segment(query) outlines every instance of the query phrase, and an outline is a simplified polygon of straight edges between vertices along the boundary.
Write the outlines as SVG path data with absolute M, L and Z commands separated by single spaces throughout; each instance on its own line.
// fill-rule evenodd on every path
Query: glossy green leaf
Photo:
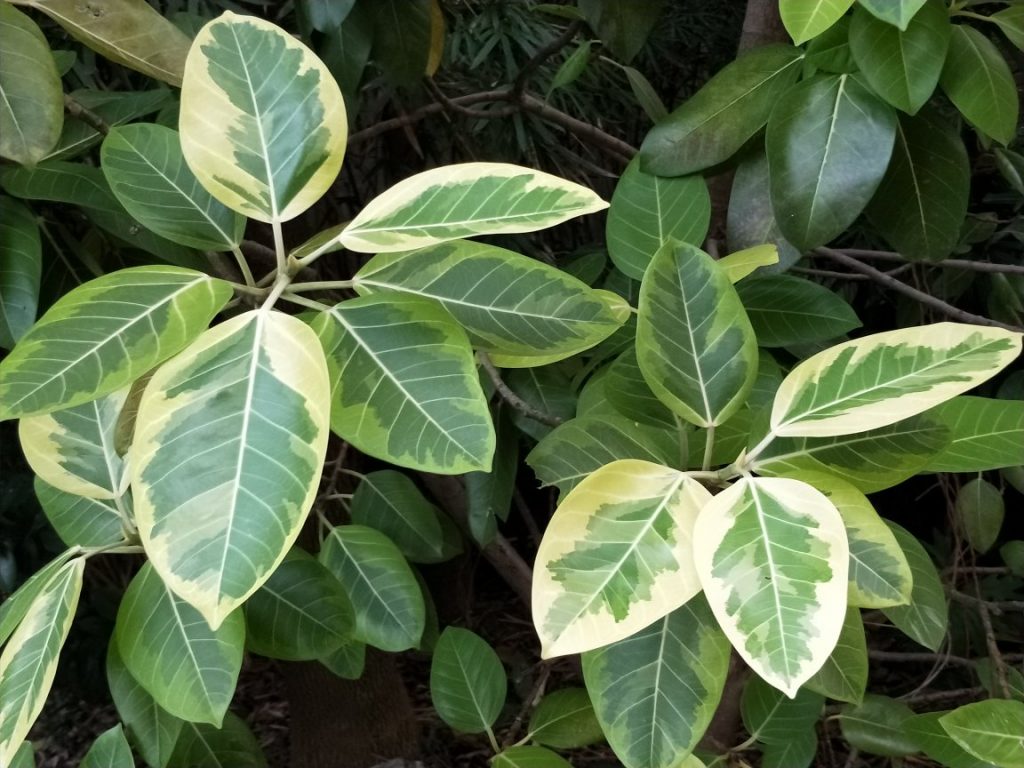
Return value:
M 738 283 L 737 291 L 756 335 L 758 345 L 764 347 L 782 347 L 835 338 L 861 325 L 852 307 L 836 293 L 812 281 L 788 275 L 770 275 Z
M 946 424 L 952 437 L 943 451 L 926 464 L 925 470 L 937 472 L 973 472 L 1020 465 L 1024 460 L 1024 401 L 962 396 L 946 402 L 931 411 L 929 415 Z
M 789 479 L 745 477 L 706 503 L 695 524 L 693 556 L 703 588 L 717 619 L 735 648 L 756 673 L 790 697 L 826 662 L 839 637 L 845 616 L 849 553 L 843 519 L 828 498 L 806 483 Z
M 342 678 L 355 680 L 361 678 L 365 664 L 366 644 L 356 640 L 349 639 L 335 650 L 319 659 L 321 663 L 334 674 Z
M 267 768 L 267 762 L 258 741 L 245 722 L 234 713 L 228 712 L 221 728 L 205 723 L 186 722 L 166 768 Z
M 730 194 L 726 223 L 726 232 L 729 249 L 735 251 L 757 247 L 767 243 L 775 246 L 778 253 L 778 266 L 767 268 L 762 272 L 778 272 L 786 270 L 800 260 L 802 254 L 782 235 L 771 204 L 768 160 L 764 152 L 753 153 L 741 162 L 736 169 Z
M 556 71 L 547 90 L 548 97 L 555 90 L 569 86 L 581 77 L 591 59 L 592 40 L 583 40 L 565 60 Z
M 855 11 L 849 33 L 850 46 L 853 57 L 868 83 L 876 93 L 893 106 L 913 115 L 928 101 L 939 81 L 951 34 L 948 12 L 941 0 L 932 0 L 923 5 L 903 30 L 877 18 L 862 6 Z
M 707 233 L 711 210 L 710 199 L 705 181 L 700 175 L 672 178 L 664 178 L 641 171 L 639 158 L 634 158 L 624 171 L 616 186 L 608 213 L 606 235 L 609 254 L 616 267 L 631 278 L 641 280 L 648 265 L 660 248 L 671 240 L 699 246 Z
M 680 176 L 698 172 L 726 161 L 763 127 L 779 99 L 797 79 L 800 73 L 801 52 L 790 46 L 772 45 L 757 48 L 743 55 L 723 68 L 692 97 L 649 132 L 641 148 L 641 167 L 645 172 L 665 176 Z
M 506 409 L 502 408 L 495 415 L 496 449 L 490 472 L 471 472 L 464 476 L 467 498 L 467 519 L 470 535 L 481 546 L 485 546 L 492 541 L 497 531 L 497 519 L 506 520 L 512 503 L 516 479 L 519 468 L 519 436 Z
M 589 189 L 552 175 L 518 166 L 499 163 L 464 163 L 446 166 L 412 176 L 393 186 L 369 202 L 341 234 L 338 241 L 349 250 L 372 253 L 398 252 L 478 235 L 530 232 L 549 227 L 575 217 L 605 209 L 609 205 Z
M 919 10 L 928 0 L 858 0 L 860 6 L 866 9 L 876 17 L 903 30 L 907 28 L 910 21 Z
M 910 603 L 906 605 L 883 608 L 883 612 L 890 621 L 905 634 L 932 651 L 937 651 L 945 639 L 948 628 L 948 608 L 941 579 L 933 561 L 916 537 L 898 525 L 890 522 L 888 524 L 902 549 L 911 568 L 913 584 Z
M 38 304 L 42 267 L 42 252 L 39 227 L 31 211 L 20 202 L 0 195 L 0 348 L 11 349 L 15 344 L 35 322 Z
M 991 658 L 982 658 L 974 662 L 975 671 L 982 685 L 992 698 L 1000 698 L 1004 696 L 999 670 Z M 1024 701 L 1024 674 L 1013 666 L 1005 665 L 1003 671 L 1005 675 L 1008 690 L 1010 697 L 1020 701 Z
M 418 647 L 424 630 L 425 608 L 420 587 L 411 569 L 398 548 L 383 534 L 373 529 L 358 525 L 344 525 L 333 529 L 323 545 L 319 558 L 341 583 L 355 611 L 355 639 L 383 650 L 395 652 Z
M 490 760 L 491 768 L 571 768 L 571 764 L 557 754 L 543 747 L 531 746 L 514 746 L 503 751 Z
M 148 562 L 134 578 L 123 598 L 116 621 L 115 634 L 118 651 L 130 673 L 163 710 L 182 719 L 219 725 L 222 721 L 235 689 L 244 649 L 245 623 L 241 612 L 232 613 L 214 631 L 199 612 L 171 592 Z
M 912 118 L 902 116 L 898 122 L 892 158 L 883 180 L 866 210 L 869 221 L 890 244 L 908 258 L 934 260 L 946 258 L 957 246 L 967 210 L 970 187 L 970 166 L 966 149 L 961 138 L 937 117 L 929 113 Z
M 59 139 L 63 123 L 63 91 L 57 67 L 46 40 L 38 26 L 27 16 L 6 2 L 0 8 L 0 156 L 25 165 L 33 165 L 47 155 L 54 147 Z
M 498 247 L 467 241 L 456 241 L 405 253 L 383 253 L 372 259 L 355 275 L 355 288 L 361 293 L 398 293 L 439 301 L 467 331 L 474 346 L 491 354 L 524 358 L 514 366 L 495 358 L 494 362 L 501 367 L 524 367 L 547 364 L 592 347 L 615 332 L 628 319 L 628 306 L 619 298 L 590 287 L 544 263 Z
M 990 15 L 987 19 L 997 24 L 1009 40 L 1019 49 L 1024 50 L 1024 8 L 1017 6 L 1010 6 Z
M 685 474 L 654 463 L 629 459 L 611 463 L 590 474 L 563 499 L 547 527 L 535 560 L 532 596 L 533 615 L 544 658 L 589 650 L 627 637 L 681 606 L 701 588 L 693 569 L 691 531 L 698 513 L 711 496 L 700 484 Z
M 157 87 L 146 90 L 134 91 L 116 91 L 85 89 L 77 89 L 69 94 L 73 100 L 99 117 L 109 126 L 116 127 L 154 113 L 175 103 L 174 94 L 169 88 Z M 46 160 L 68 160 L 78 157 L 102 141 L 103 135 L 82 119 L 67 115 L 60 139 L 51 153 L 47 156 Z
M 1001 329 L 954 323 L 939 323 L 875 334 L 834 346 L 802 362 L 789 373 L 777 393 L 771 416 L 773 434 L 788 436 L 826 436 L 858 433 L 891 424 L 922 412 L 968 390 L 992 377 L 1020 354 L 1022 335 Z
M 842 629 L 836 645 L 825 664 L 805 685 L 807 689 L 821 694 L 831 699 L 858 704 L 863 700 L 868 679 L 869 664 L 864 627 L 859 609 L 851 605 L 847 609 Z
M 758 677 L 752 677 L 744 687 L 740 703 L 742 720 L 747 730 L 757 741 L 767 744 L 785 743 L 798 737 L 802 733 L 813 728 L 824 708 L 824 697 L 820 694 L 803 688 L 793 696 L 788 696 Z
M 358 448 L 402 466 L 448 474 L 488 468 L 494 451 L 494 432 L 466 335 L 443 307 L 417 297 L 383 293 L 344 302 L 319 315 L 312 325 L 327 355 L 332 385 L 331 429 Z
M 355 0 L 304 0 L 300 5 L 313 28 L 321 32 L 328 33 L 332 31 L 344 22 L 355 4 Z
M 121 270 L 90 281 L 69 292 L 48 310 L 0 365 L 0 418 L 23 417 L 75 406 L 119 390 L 193 341 L 232 295 L 229 285 L 192 270 L 170 267 L 150 266 Z
M 851 75 L 819 75 L 794 87 L 780 98 L 767 127 L 766 144 L 770 171 L 771 199 L 776 219 L 784 236 L 798 248 L 806 250 L 825 244 L 844 231 L 866 206 L 885 174 L 894 140 L 896 120 L 894 111 Z
M 130 747 L 121 724 L 118 724 L 101 734 L 94 742 L 80 764 L 80 768 L 133 768 L 135 764 Z
M 354 623 L 353 609 L 344 590 L 334 575 L 314 558 L 301 549 L 293 548 L 267 581 L 244 605 L 246 624 L 246 647 L 251 651 L 272 658 L 295 661 L 316 659 L 329 654 L 346 642 Z
M 540 744 L 560 749 L 573 749 L 601 742 L 605 738 L 601 726 L 597 719 L 588 692 L 582 688 L 565 688 L 548 693 L 539 703 L 531 715 L 528 728 L 529 738 Z
M 431 700 L 438 715 L 454 729 L 467 733 L 478 733 L 491 729 L 505 702 L 507 688 L 506 674 L 499 658 L 487 642 L 471 631 L 456 627 L 447 627 L 441 635 L 434 650 L 430 674 Z
M 565 495 L 589 475 L 604 465 L 620 459 L 638 459 L 669 466 L 683 466 L 686 458 L 686 435 L 677 428 L 668 429 L 637 422 L 614 413 L 579 417 L 562 424 L 540 441 L 526 459 L 542 485 L 554 485 Z
M 49 16 L 60 25 L 75 39 L 112 61 L 173 85 L 180 86 L 190 39 L 144 0 L 103 0 L 103 5 L 99 7 L 73 0 L 20 0 L 18 1 Z
M 368 7 L 372 24 L 373 46 L 373 55 L 375 62 L 393 84 L 402 87 L 412 87 L 423 77 L 427 69 L 431 44 L 431 0 L 376 0 L 370 4 L 359 3 Z
M 949 444 L 950 430 L 937 419 L 928 414 L 909 418 L 891 425 L 851 435 L 819 437 L 776 438 L 751 462 L 751 469 L 761 474 L 776 476 L 805 471 L 821 471 L 840 476 L 864 493 L 872 493 L 896 485 L 923 470 Z
M 642 48 L 652 30 L 656 24 L 666 4 L 666 0 L 579 0 L 578 5 L 591 27 L 616 57 L 628 64 Z
M 853 4 L 854 0 L 780 0 L 779 8 L 783 24 L 797 45 L 802 44 L 824 32 L 841 18 Z
M 729 643 L 717 625 L 703 597 L 695 596 L 689 602 L 633 635 L 583 655 L 583 674 L 598 719 L 613 750 L 627 768 L 676 768 L 697 745 L 718 706 L 729 667 Z
M 272 23 L 252 16 L 240 16 L 228 11 L 202 28 L 195 38 L 186 61 L 180 118 L 181 146 L 185 160 L 202 185 L 227 207 L 253 219 L 275 223 L 292 219 L 318 200 L 333 182 L 341 167 L 347 137 L 348 123 L 341 91 L 325 66 L 308 47 Z
M 200 184 L 185 162 L 177 131 L 155 124 L 136 123 L 113 128 L 104 140 L 101 152 L 102 168 L 113 193 L 132 216 L 146 227 L 169 240 L 202 250 L 222 251 L 231 249 L 240 243 L 245 223 L 244 218 L 217 201 Z
M 603 381 L 604 396 L 615 411 L 634 421 L 667 429 L 676 429 L 680 419 L 659 398 L 652 390 L 641 371 L 637 357 L 636 345 L 632 344 L 612 362 Z
M 902 726 L 907 734 L 917 745 L 920 750 L 931 759 L 948 768 L 993 768 L 992 764 L 978 759 L 963 749 L 942 727 L 940 720 L 947 712 L 939 711 L 915 715 L 904 719 Z
M 844 16 L 824 32 L 810 41 L 805 49 L 807 63 L 822 71 L 838 74 L 851 73 L 857 71 L 857 66 L 854 62 L 849 42 L 850 16 Z
M 792 737 L 784 741 L 766 743 L 762 745 L 762 759 L 761 768 L 809 768 L 814 761 L 818 745 L 818 737 L 816 731 L 812 728 L 808 727 L 792 733 Z
M 844 707 L 839 719 L 844 738 L 854 747 L 869 754 L 897 757 L 913 754 L 918 751 L 917 744 L 903 726 L 904 721 L 913 716 L 913 712 L 903 703 L 886 696 L 868 694 L 860 705 Z
M 0 606 L 0 645 L 6 642 L 27 614 L 32 604 L 44 589 L 46 589 L 70 558 L 79 554 L 81 549 L 72 546 L 43 566 L 31 576 L 11 595 Z
M 160 707 L 131 674 L 120 655 L 117 645 L 116 636 L 111 636 L 106 662 L 106 674 L 110 692 L 118 714 L 126 729 L 130 741 L 146 763 L 155 768 L 164 768 L 169 761 L 182 726 L 181 720 Z
M 965 750 L 976 757 L 993 763 L 1001 768 L 1024 768 L 1024 703 L 1012 700 L 991 699 L 962 706 L 940 718 L 939 722 L 948 734 Z
M 727 255 L 718 260 L 719 267 L 727 273 L 731 282 L 736 284 L 754 272 L 760 267 L 775 265 L 779 263 L 779 254 L 777 246 L 770 244 L 763 244 L 744 249 Z
M 117 501 L 130 511 L 130 495 L 118 500 L 112 499 L 102 500 L 89 498 L 65 492 L 56 488 L 37 477 L 34 482 L 36 495 L 47 519 L 65 544 L 70 546 L 95 547 L 117 544 L 125 538 Z
M 636 100 L 652 122 L 657 123 L 668 117 L 668 111 L 657 92 L 646 77 L 639 71 L 633 67 L 623 66 L 622 70 L 625 75 Z
M 682 418 L 703 427 L 715 426 L 724 422 L 742 405 L 756 375 L 756 342 L 752 328 L 734 287 L 727 276 L 706 253 L 692 246 L 669 243 L 658 252 L 645 275 L 641 289 L 637 333 L 637 358 L 644 378 L 660 399 Z
M 8 768 L 36 768 L 36 761 L 34 748 L 32 742 L 25 740 L 14 754 Z
M 0 655 L 0 765 L 6 765 L 12 760 L 42 709 L 54 680 L 60 651 L 66 639 L 77 608 L 82 585 L 85 560 L 80 558 L 64 564 L 36 595 Z
M 982 32 L 967 25 L 954 25 L 948 53 L 940 80 L 943 90 L 964 117 L 978 130 L 1005 145 L 1010 143 L 1016 134 L 1019 111 L 1019 103 L 1016 85 L 1009 67 L 999 50 Z
M 993 485 L 982 478 L 975 478 L 961 487 L 956 497 L 955 508 L 971 546 L 980 553 L 987 552 L 997 541 L 1005 514 L 1005 507 L 1002 493 Z

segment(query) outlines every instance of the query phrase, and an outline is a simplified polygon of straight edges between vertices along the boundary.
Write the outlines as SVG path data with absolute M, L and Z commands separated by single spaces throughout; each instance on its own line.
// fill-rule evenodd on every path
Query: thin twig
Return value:
M 840 251 L 824 247 L 816 249 L 816 252 L 826 256 L 853 270 L 869 276 L 872 280 L 880 285 L 912 298 L 922 304 L 961 322 L 1000 328 L 1013 331 L 1024 331 L 1022 328 L 968 312 L 953 306 L 942 300 L 892 277 L 891 276 Z
M 982 598 L 980 581 L 975 574 L 974 579 L 975 592 L 978 599 L 977 606 L 977 611 L 983 627 L 986 645 L 995 673 L 994 687 L 997 687 L 1003 698 L 1008 699 L 1012 698 L 1008 678 L 1006 663 L 999 649 L 991 619 L 989 606 Z
M 485 352 L 478 352 L 477 357 L 493 384 L 496 390 L 503 400 L 509 405 L 535 421 L 549 426 L 556 427 L 563 423 L 562 419 L 556 415 L 547 413 L 536 408 L 519 397 L 516 393 L 511 390 L 501 377 L 500 373 Z
M 979 687 L 964 688 L 939 691 L 917 694 L 912 696 L 902 697 L 899 700 L 906 704 L 925 705 L 952 700 L 971 699 L 975 699 L 983 696 L 986 692 L 985 688 Z
M 432 78 L 425 78 L 424 82 L 427 89 L 436 100 L 448 111 L 465 117 L 483 119 L 487 119 L 507 117 L 519 111 L 518 107 L 513 104 L 509 104 L 493 109 L 479 109 L 468 106 L 463 106 L 443 93 Z
M 112 127 L 100 116 L 80 103 L 68 94 L 64 94 L 64 108 L 67 113 L 85 123 L 104 136 L 108 134 Z
M 876 650 L 869 650 L 868 654 L 870 659 L 883 662 L 904 663 L 908 662 L 930 664 L 940 663 L 971 667 L 976 663 L 972 659 L 938 653 L 916 652 L 895 652 Z
M 544 694 L 546 685 L 551 672 L 551 664 L 546 661 L 541 661 L 538 675 L 529 693 L 524 699 L 521 707 L 514 720 L 506 731 L 503 741 L 502 748 L 506 749 L 513 745 L 526 715 L 536 708 Z
M 562 32 L 548 43 L 537 50 L 534 54 L 523 66 L 518 73 L 513 85 L 511 95 L 513 101 L 520 102 L 525 93 L 528 81 L 547 59 L 556 54 L 573 40 L 581 28 L 583 23 L 582 19 L 575 19 Z
M 446 108 L 444 104 L 438 102 L 434 102 L 402 116 L 378 122 L 368 128 L 355 132 L 349 137 L 348 146 L 352 146 L 368 140 L 384 133 L 414 124 L 432 115 L 443 112 Z M 469 106 L 490 101 L 508 101 L 508 89 L 503 88 L 489 91 L 480 92 L 450 99 L 450 103 L 462 106 Z
M 980 261 L 961 259 L 947 259 L 936 261 L 912 261 L 897 252 L 847 248 L 835 249 L 857 259 L 872 259 L 897 262 L 909 262 L 930 267 L 951 268 L 993 273 L 1024 274 L 1024 265 L 1004 264 L 985 261 Z

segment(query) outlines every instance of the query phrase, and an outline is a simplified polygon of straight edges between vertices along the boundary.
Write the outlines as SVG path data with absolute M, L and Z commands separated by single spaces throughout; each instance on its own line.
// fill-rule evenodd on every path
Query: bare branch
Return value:
M 537 422 L 554 427 L 558 426 L 564 422 L 560 417 L 541 411 L 525 401 L 509 388 L 501 377 L 500 373 L 485 352 L 478 352 L 477 357 L 493 384 L 497 392 L 507 404 Z

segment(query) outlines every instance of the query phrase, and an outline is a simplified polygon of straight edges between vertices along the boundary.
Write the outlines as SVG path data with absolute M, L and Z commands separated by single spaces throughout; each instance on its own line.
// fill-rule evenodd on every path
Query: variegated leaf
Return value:
M 114 544 L 124 540 L 125 534 L 119 503 L 128 515 L 131 509 L 129 493 L 118 499 L 99 500 L 65 492 L 56 488 L 37 477 L 34 483 L 36 495 L 47 519 L 65 544 L 70 546 L 93 547 Z
M 805 360 L 790 372 L 777 393 L 771 416 L 771 426 L 775 434 L 785 436 L 826 436 L 858 433 L 888 425 L 917 414 L 954 397 L 991 378 L 1017 357 L 1021 350 L 1022 334 L 997 328 L 951 323 L 937 324 L 879 333 L 834 346 Z
M 231 296 L 231 288 L 226 283 L 191 270 L 176 267 L 148 266 L 121 270 L 90 281 L 66 294 L 24 335 L 12 352 L 0 364 L 0 419 L 23 417 L 75 406 L 119 390 L 162 361 L 181 350 L 203 331 Z
M 340 89 L 324 64 L 304 44 L 267 20 L 227 12 L 200 29 L 186 59 L 179 126 L 184 157 L 201 184 L 222 203 L 244 215 L 265 222 L 282 222 L 296 217 L 320 198 L 340 171 L 346 143 L 348 122 Z
M 21 622 L 40 593 L 47 588 L 55 576 L 70 559 L 81 552 L 80 547 L 71 547 L 50 561 L 31 576 L 8 598 L 0 606 L 0 645 L 4 644 Z
M 701 511 L 694 530 L 693 547 L 696 570 L 717 620 L 741 656 L 763 679 L 792 698 L 803 683 L 822 667 L 836 644 L 845 616 L 849 553 L 842 517 L 828 498 L 808 484 L 790 479 L 745 477 L 713 498 Z
M 475 347 L 507 358 L 494 363 L 502 367 L 524 367 L 542 365 L 570 356 L 598 344 L 621 327 L 630 314 L 628 304 L 605 291 L 597 290 L 540 261 L 494 246 L 466 241 L 455 241 L 406 253 L 382 254 L 370 260 L 355 276 L 355 289 L 364 295 L 386 291 L 431 299 L 442 304 L 468 332 Z
M 62 566 L 35 598 L 0 656 L 0 767 L 10 763 L 42 709 L 54 680 L 59 655 L 76 612 L 82 585 L 85 559 L 77 558 Z
M 730 648 L 728 640 L 717 626 L 704 598 L 696 595 L 690 601 L 634 635 L 583 655 L 583 674 L 598 718 L 610 745 L 626 768 L 676 768 L 697 745 L 717 708 L 729 667 Z
M 693 246 L 669 242 L 655 255 L 645 274 L 640 293 L 637 333 L 637 358 L 644 377 L 656 395 L 679 416 L 701 427 L 716 426 L 723 423 L 742 406 L 757 374 L 757 345 L 753 330 L 734 287 L 726 273 L 718 268 L 710 256 Z
M 124 388 L 109 395 L 74 407 L 21 419 L 19 426 L 19 438 L 25 457 L 35 473 L 50 485 L 66 493 L 97 499 L 114 499 L 124 494 L 129 480 L 125 462 L 115 451 L 114 432 L 118 418 L 128 394 L 128 388 Z
M 328 439 L 329 378 L 323 353 L 314 333 L 299 319 L 280 313 L 253 309 L 207 331 L 184 352 L 160 368 L 149 383 L 140 403 L 131 460 L 132 488 L 139 534 L 151 562 L 172 591 L 197 609 L 214 629 L 268 578 L 297 537 L 316 493 Z
M 312 325 L 326 353 L 332 386 L 331 427 L 336 433 L 362 451 L 399 465 L 431 472 L 454 474 L 489 468 L 495 445 L 494 431 L 467 335 L 442 305 L 417 297 L 386 293 L 345 301 L 317 316 Z
M 701 589 L 693 565 L 691 532 L 698 512 L 712 497 L 700 484 L 682 472 L 641 460 L 620 460 L 600 468 L 572 490 L 560 504 L 546 530 L 536 558 L 532 595 L 532 610 L 544 658 L 585 651 L 626 638 L 684 604 Z
M 530 232 L 549 227 L 575 217 L 607 208 L 608 204 L 588 188 L 546 173 L 510 164 L 473 162 L 446 166 L 414 175 L 395 185 L 368 203 L 339 236 L 340 244 L 352 251 L 374 253 L 402 251 L 473 236 Z
M 727 255 L 718 260 L 718 267 L 725 271 L 731 282 L 735 284 L 752 273 L 759 268 L 779 264 L 779 247 L 774 244 L 764 244 L 749 247 Z
M 203 616 L 188 604 L 172 593 L 151 564 L 147 563 L 134 578 L 124 596 L 116 619 L 115 636 L 119 654 L 131 675 L 164 710 L 184 720 L 220 725 L 233 695 L 244 652 L 245 623 L 241 611 L 230 615 L 213 630 Z

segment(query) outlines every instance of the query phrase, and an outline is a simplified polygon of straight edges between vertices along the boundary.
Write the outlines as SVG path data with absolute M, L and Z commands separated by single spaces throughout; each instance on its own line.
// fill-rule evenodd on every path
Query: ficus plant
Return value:
M 984 474 L 1024 467 L 1024 399 L 1018 384 L 1024 310 L 1016 274 L 991 273 L 991 312 L 856 336 L 862 320 L 841 293 L 785 271 L 810 253 L 849 266 L 861 263 L 829 245 L 860 223 L 908 259 L 936 263 L 966 252 L 970 168 L 955 109 L 986 145 L 1012 142 L 1018 123 L 1016 86 L 997 46 L 968 21 L 991 24 L 1020 45 L 1024 18 L 1011 7 L 989 16 L 937 0 L 780 1 L 781 18 L 794 41 L 742 54 L 670 114 L 631 62 L 665 4 L 585 1 L 552 9 L 594 30 L 553 75 L 547 95 L 572 86 L 604 47 L 656 124 L 618 180 L 609 204 L 588 187 L 526 166 L 482 161 L 445 165 L 407 177 L 304 242 L 289 242 L 284 229 L 329 193 L 344 163 L 354 92 L 309 46 L 270 21 L 229 11 L 185 34 L 143 2 L 112 3 L 119 25 L 62 0 L 1 0 L 0 89 L 0 188 L 0 311 L 0 420 L 18 420 L 17 433 L 45 517 L 67 547 L 0 605 L 0 768 L 34 765 L 29 733 L 47 698 L 92 563 L 119 555 L 131 574 L 106 651 L 106 678 L 121 723 L 97 737 L 83 766 L 266 766 L 257 738 L 231 708 L 245 654 L 318 663 L 344 679 L 361 676 L 367 650 L 431 653 L 429 688 L 435 713 L 456 733 L 484 735 L 495 768 L 568 766 L 562 752 L 605 742 L 626 768 L 745 765 L 755 751 L 765 766 L 803 767 L 814 762 L 826 698 L 851 748 L 892 759 L 921 753 L 938 765 L 1024 767 L 1024 682 L 997 652 L 975 665 L 992 697 L 944 711 L 913 712 L 903 701 L 870 692 L 864 611 L 883 618 L 932 653 L 946 644 L 950 619 L 943 576 L 916 535 L 879 515 L 869 496 L 935 473 L 966 473 L 953 505 L 970 546 L 979 553 L 994 547 L 1004 518 L 1002 493 Z M 538 540 L 529 601 L 541 658 L 581 656 L 582 684 L 525 696 L 518 717 L 508 717 L 509 673 L 483 636 L 459 625 L 441 628 L 418 566 L 447 562 L 472 545 L 492 546 L 513 500 L 520 441 L 536 479 L 559 499 Z M 36 23 L 14 4 L 42 12 L 100 55 L 169 85 L 104 99 L 62 96 L 60 64 Z M 402 58 L 380 4 L 301 5 L 312 28 L 375 23 L 386 76 L 402 82 L 436 71 L 444 27 L 437 2 L 416 3 L 422 61 Z M 540 230 L 606 210 L 609 268 L 585 254 L 564 269 L 495 244 L 495 239 Z M 30 206 L 47 201 L 79 205 L 98 232 L 146 256 L 95 270 L 92 245 L 39 225 Z M 41 237 L 66 242 L 95 277 L 61 290 L 40 318 Z M 750 670 L 738 705 L 747 737 L 723 744 L 706 737 L 736 671 Z M 704 176 L 735 165 L 724 257 L 709 234 L 711 202 Z M 460 517 L 426 497 L 418 479 L 463 475 L 468 507 Z M 242 245 L 245 232 L 263 228 L 273 246 L 264 271 Z M 1002 147 L 992 152 L 1011 185 L 1024 161 Z M 362 472 L 344 465 L 348 447 L 384 467 Z M 345 279 L 320 280 L 320 266 L 356 263 Z M 94 147 L 98 165 L 71 161 Z

